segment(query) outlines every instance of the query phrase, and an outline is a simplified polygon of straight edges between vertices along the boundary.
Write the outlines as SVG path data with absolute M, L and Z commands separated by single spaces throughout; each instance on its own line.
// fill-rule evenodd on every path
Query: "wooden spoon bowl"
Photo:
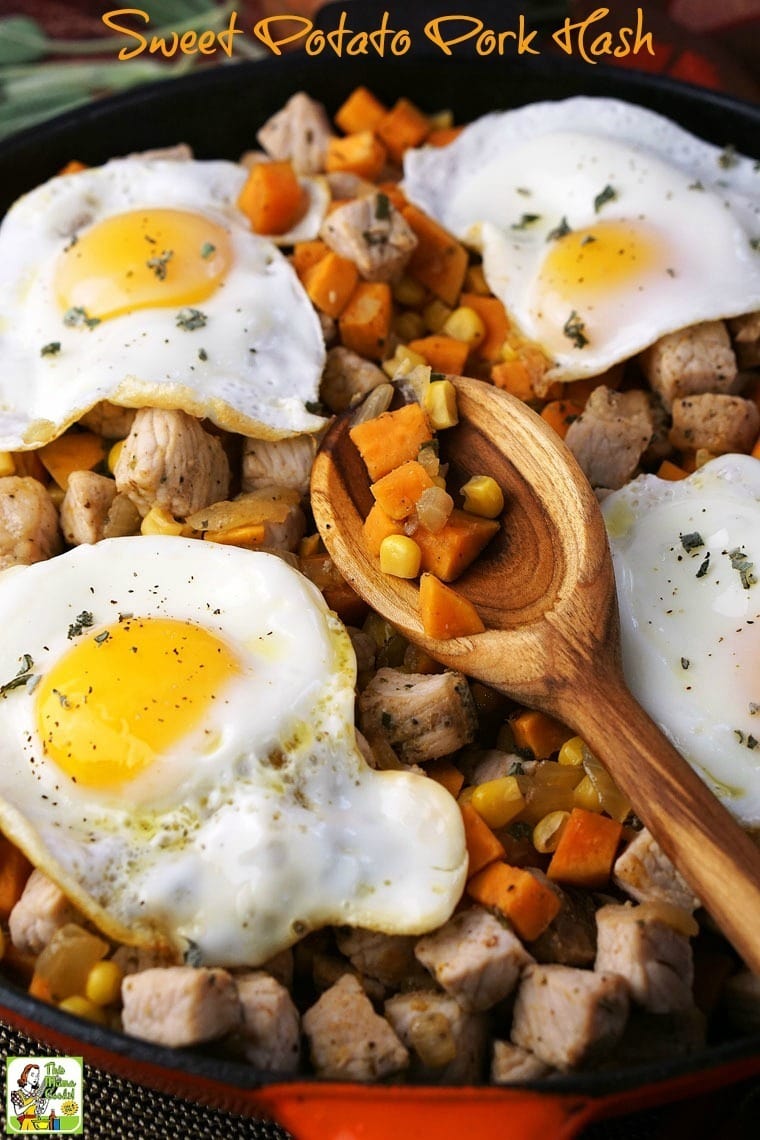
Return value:
M 490 385 L 461 377 L 449 377 L 457 388 L 460 423 L 445 434 L 446 455 L 456 475 L 491 474 L 506 494 L 501 531 L 455 586 L 475 605 L 487 628 L 482 634 L 442 641 L 425 636 L 420 619 L 417 584 L 383 574 L 363 543 L 362 524 L 373 501 L 364 464 L 349 436 L 351 416 L 340 416 L 328 431 L 314 465 L 311 489 L 312 508 L 321 536 L 337 568 L 357 593 L 406 637 L 448 667 L 459 670 L 532 707 L 548 712 L 574 729 L 603 762 L 636 811 L 748 965 L 760 973 L 760 851 L 627 691 L 622 672 L 615 582 L 603 519 L 595 496 L 574 457 L 544 421 L 520 401 Z

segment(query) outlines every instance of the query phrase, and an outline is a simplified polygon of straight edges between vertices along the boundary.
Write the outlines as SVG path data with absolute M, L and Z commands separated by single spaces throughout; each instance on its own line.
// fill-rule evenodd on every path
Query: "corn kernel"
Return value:
M 3 450 L 0 454 L 0 477 L 11 476 L 16 474 L 16 467 L 13 454 Z
M 468 306 L 461 306 L 453 310 L 442 326 L 442 333 L 460 341 L 467 343 L 470 347 L 474 347 L 481 343 L 486 334 L 486 328 L 481 316 L 472 308 Z
M 471 800 L 472 805 L 484 821 L 492 828 L 504 827 L 518 815 L 524 806 L 525 802 L 515 776 L 507 776 L 484 782 L 473 789 Z
M 407 342 L 423 337 L 425 333 L 425 327 L 424 320 L 419 313 L 412 311 L 406 311 L 399 314 L 393 321 L 393 331 L 402 342 Z
M 406 579 L 413 579 L 419 574 L 421 563 L 421 550 L 417 543 L 412 539 L 404 535 L 390 535 L 382 540 L 380 547 L 380 565 L 382 572 Z
M 499 355 L 501 360 L 505 362 L 510 362 L 515 360 L 518 356 L 517 350 L 513 346 L 507 339 L 502 346 Z
M 577 767 L 582 765 L 584 761 L 585 751 L 585 744 L 581 737 L 575 736 L 566 741 L 561 747 L 558 754 L 558 764 Z
M 183 523 L 175 519 L 168 511 L 160 507 L 152 507 L 143 519 L 141 525 L 141 535 L 165 535 L 188 536 L 193 531 Z
M 412 308 L 420 307 L 425 301 L 427 294 L 423 285 L 405 274 L 392 288 L 392 293 L 395 300 L 400 304 Z
M 495 518 L 501 513 L 504 507 L 504 497 L 500 487 L 491 476 L 474 476 L 463 485 L 462 489 L 465 510 L 480 517 Z
M 458 421 L 456 391 L 450 380 L 441 380 L 430 384 L 424 396 L 423 405 L 434 430 L 441 430 L 454 426 Z
M 117 962 L 107 959 L 96 962 L 89 971 L 85 985 L 85 998 L 95 1005 L 100 1007 L 114 1004 L 119 1000 L 123 973 Z
M 549 854 L 555 851 L 566 823 L 571 814 L 565 810 L 557 810 L 548 813 L 535 825 L 532 835 L 532 841 L 535 848 L 540 854 Z
M 452 310 L 438 299 L 433 299 L 424 308 L 422 313 L 427 329 L 430 333 L 439 333 L 449 316 Z
M 483 270 L 482 265 L 476 264 L 468 267 L 465 278 L 465 291 L 473 293 L 483 296 L 490 295 L 491 291 L 486 281 Z
M 104 1010 L 82 995 L 74 995 L 62 1000 L 59 1004 L 60 1009 L 83 1019 L 103 1025 L 108 1021 Z
M 115 442 L 109 450 L 107 458 L 107 465 L 108 471 L 113 475 L 125 442 L 123 439 Z
M 396 348 L 394 355 L 382 362 L 382 370 L 392 379 L 398 376 L 406 376 L 414 367 L 427 365 L 427 361 L 418 353 L 404 345 L 400 344 Z
M 596 786 L 589 776 L 585 776 L 575 788 L 573 791 L 573 802 L 574 806 L 582 808 L 588 811 L 597 812 L 601 812 L 601 801 Z

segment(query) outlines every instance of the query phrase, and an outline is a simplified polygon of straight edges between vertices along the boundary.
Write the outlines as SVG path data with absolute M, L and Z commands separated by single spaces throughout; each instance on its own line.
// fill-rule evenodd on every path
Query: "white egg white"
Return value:
M 445 922 L 462 894 L 467 862 L 460 812 L 454 800 L 433 780 L 406 772 L 370 770 L 357 750 L 353 718 L 356 658 L 345 630 L 310 581 L 274 555 L 176 537 L 113 539 L 0 575 L 0 684 L 12 679 L 23 668 L 42 678 L 71 646 L 70 626 L 86 610 L 95 624 L 78 638 L 118 620 L 120 614 L 171 618 L 204 627 L 234 649 L 243 671 L 221 690 L 202 725 L 134 780 L 107 791 L 75 783 L 46 754 L 35 723 L 35 681 L 7 688 L 0 702 L 0 826 L 107 934 L 126 943 L 194 948 L 195 960 L 218 965 L 257 965 L 310 930 L 328 923 L 345 923 L 392 932 L 419 933 Z
M 307 410 L 306 404 L 316 400 L 326 352 L 317 315 L 289 263 L 270 240 L 255 235 L 235 204 L 246 176 L 245 168 L 229 162 L 174 161 L 133 157 L 52 179 L 24 196 L 11 208 L 0 226 L 0 451 L 35 448 L 55 437 L 102 398 L 129 407 L 152 406 L 181 409 L 233 431 L 268 439 L 318 429 L 324 421 Z M 132 210 L 150 207 L 191 211 L 204 215 L 228 231 L 234 255 L 231 269 L 215 293 L 198 305 L 206 320 L 202 327 L 187 329 L 177 324 L 179 305 L 139 309 L 103 320 L 95 326 L 67 327 L 55 290 L 55 268 L 63 251 L 100 221 Z M 316 183 L 304 224 L 317 229 L 326 208 L 326 188 Z M 59 346 L 55 352 L 42 353 L 49 344 Z
M 551 363 L 545 382 L 596 375 L 648 346 L 664 334 L 704 320 L 735 316 L 760 307 L 760 172 L 755 161 L 705 143 L 662 116 L 632 104 L 601 98 L 580 97 L 490 114 L 469 125 L 448 147 L 408 150 L 404 165 L 406 195 L 463 241 L 482 251 L 485 277 L 522 335 L 542 345 Z M 601 280 L 598 296 L 557 299 L 540 279 L 545 259 L 564 227 L 576 232 L 609 220 L 627 221 L 642 229 L 659 252 L 654 266 L 616 287 Z M 580 339 L 564 326 L 576 311 L 586 335 Z
M 728 455 L 711 461 L 687 478 L 672 483 L 647 474 L 608 496 L 602 506 L 612 551 L 620 610 L 624 672 L 631 691 L 730 811 L 748 828 L 760 829 L 760 461 L 745 455 Z

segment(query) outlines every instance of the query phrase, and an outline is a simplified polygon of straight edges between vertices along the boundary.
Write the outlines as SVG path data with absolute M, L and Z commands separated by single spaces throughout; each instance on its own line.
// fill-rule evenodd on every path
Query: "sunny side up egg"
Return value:
M 339 923 L 410 934 L 432 929 L 447 919 L 461 895 L 468 862 L 457 804 L 435 781 L 409 772 L 370 770 L 357 749 L 354 725 L 355 656 L 347 633 L 314 586 L 277 556 L 175 537 L 138 537 L 81 546 L 50 561 L 7 570 L 0 577 L 0 677 L 4 683 L 0 703 L 0 827 L 106 934 L 129 944 L 193 949 L 193 960 L 214 965 L 258 965 L 317 926 Z
M 748 828 L 760 830 L 760 461 L 745 455 L 730 455 L 712 460 L 686 479 L 672 483 L 647 474 L 608 496 L 602 505 L 613 557 L 621 618 L 624 673 L 632 692 L 729 810 Z
M 102 399 L 128 407 L 178 408 L 235 432 L 267 439 L 320 428 L 324 421 L 307 409 L 316 400 L 326 352 L 317 315 L 290 265 L 271 240 L 255 235 L 236 203 L 246 177 L 245 168 L 226 161 L 176 161 L 133 156 L 51 179 L 14 203 L 0 226 L 0 450 L 34 449 L 55 437 Z M 312 179 L 303 233 L 316 231 L 327 204 L 328 190 Z
M 760 307 L 760 170 L 754 161 L 704 143 L 664 117 L 629 103 L 599 98 L 579 97 L 485 116 L 469 126 L 448 147 L 407 151 L 404 167 L 406 195 L 460 239 L 482 252 L 485 279 L 522 335 L 540 345 L 551 362 L 545 383 L 598 375 L 655 342 L 660 336 L 704 320 L 733 317 Z

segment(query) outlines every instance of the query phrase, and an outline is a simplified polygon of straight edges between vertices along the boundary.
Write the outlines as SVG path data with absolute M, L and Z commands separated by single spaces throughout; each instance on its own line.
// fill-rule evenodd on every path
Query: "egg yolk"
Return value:
M 36 721 L 46 754 L 73 780 L 88 787 L 113 788 L 136 777 L 201 724 L 212 704 L 232 678 L 242 672 L 237 657 L 226 644 L 206 629 L 172 619 L 154 618 L 138 619 L 128 618 L 81 637 L 40 682 L 36 695 Z
M 232 263 L 232 245 L 227 231 L 206 217 L 192 212 L 169 209 L 135 210 L 104 219 L 90 228 L 61 253 L 56 269 L 56 293 L 63 312 L 78 312 L 88 319 L 104 320 L 136 309 L 196 304 L 209 297 L 223 281 Z

